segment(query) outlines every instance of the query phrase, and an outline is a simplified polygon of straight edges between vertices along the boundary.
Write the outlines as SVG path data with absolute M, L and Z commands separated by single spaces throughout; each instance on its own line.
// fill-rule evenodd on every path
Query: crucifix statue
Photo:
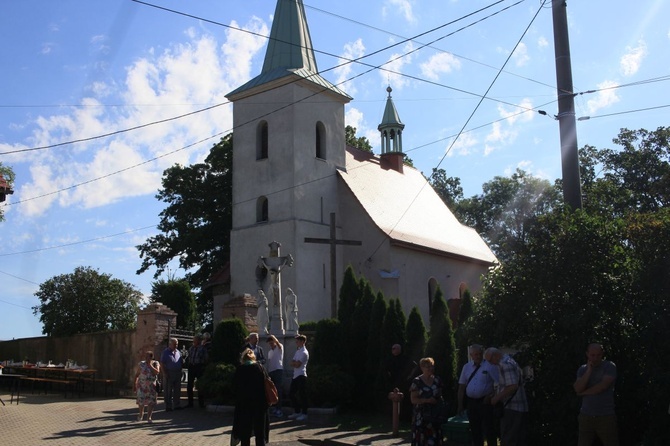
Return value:
M 272 308 L 272 315 L 270 321 L 270 334 L 281 335 L 285 335 L 284 327 L 283 314 L 281 300 L 281 289 L 280 274 L 282 269 L 286 266 L 292 267 L 294 261 L 291 255 L 285 256 L 280 256 L 281 243 L 274 241 L 269 244 L 270 252 L 268 257 L 259 256 L 258 265 L 263 267 L 269 271 L 271 279 L 271 287 L 273 303 Z
M 331 302 L 331 318 L 337 318 L 337 291 L 336 258 L 336 245 L 353 245 L 358 246 L 362 245 L 362 241 L 336 239 L 336 213 L 330 213 L 330 238 L 318 238 L 304 237 L 304 243 L 309 243 L 330 244 L 330 280 Z

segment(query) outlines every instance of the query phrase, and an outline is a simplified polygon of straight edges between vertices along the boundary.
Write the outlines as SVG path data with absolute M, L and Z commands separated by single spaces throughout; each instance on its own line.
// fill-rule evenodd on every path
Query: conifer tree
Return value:
M 390 349 L 391 346 L 395 344 L 400 344 L 404 350 L 406 346 L 405 317 L 399 302 L 397 299 L 390 299 L 389 305 L 382 328 L 382 348 Z
M 473 300 L 470 291 L 466 289 L 462 297 L 459 313 L 459 322 L 458 327 L 455 332 L 455 337 L 457 349 L 457 360 L 458 366 L 457 370 L 468 361 L 468 352 L 467 350 L 468 344 L 466 325 L 467 322 L 473 314 Z
M 456 388 L 456 374 L 457 370 L 455 337 L 451 320 L 449 316 L 449 311 L 440 288 L 438 286 L 433 301 L 430 322 L 430 332 L 428 342 L 426 348 L 425 355 L 431 357 L 435 360 L 435 374 L 441 377 L 445 385 L 444 395 L 453 395 Z
M 368 374 L 373 376 L 378 373 L 382 359 L 386 353 L 386 348 L 382 345 L 381 332 L 385 315 L 388 307 L 383 293 L 379 291 L 374 302 L 369 323 L 367 342 L 366 369 Z
M 416 306 L 411 309 L 407 323 L 407 356 L 413 361 L 417 363 L 423 357 L 427 340 L 427 333 L 421 314 Z
M 341 365 L 347 356 L 347 351 L 342 348 L 342 333 L 340 320 L 335 319 L 322 319 L 316 323 L 316 335 L 312 347 L 309 348 L 311 357 L 310 362 L 311 365 Z
M 356 304 L 360 296 L 360 289 L 359 284 L 352 266 L 350 264 L 345 271 L 339 295 L 338 318 L 342 324 L 346 327 L 355 310 Z

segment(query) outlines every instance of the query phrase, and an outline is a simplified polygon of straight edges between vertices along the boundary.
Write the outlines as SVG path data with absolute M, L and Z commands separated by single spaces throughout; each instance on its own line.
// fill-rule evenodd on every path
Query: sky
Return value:
M 144 3 L 127 0 L 58 0 L 3 1 L 0 25 L 0 162 L 16 173 L 15 192 L 1 205 L 7 219 L 0 223 L 0 340 L 41 335 L 42 325 L 31 309 L 40 303 L 34 295 L 42 282 L 85 265 L 134 285 L 149 297 L 154 270 L 136 275 L 141 263 L 136 246 L 155 234 L 163 204 L 156 199 L 164 169 L 176 164 L 187 165 L 202 161 L 216 142 L 232 130 L 232 106 L 224 96 L 261 72 L 276 0 L 155 0 Z M 518 168 L 552 182 L 561 175 L 561 166 L 551 1 L 531 0 L 340 0 L 336 2 L 303 1 L 319 69 L 323 76 L 355 98 L 345 108 L 346 123 L 370 140 L 376 154 L 380 152 L 380 124 L 389 87 L 404 128 L 403 149 L 426 176 L 436 167 L 461 180 L 466 198 L 481 193 L 483 184 L 497 176 L 508 176 Z M 569 1 L 567 10 L 574 90 L 578 147 L 617 148 L 612 142 L 621 128 L 653 130 L 670 124 L 670 3 L 662 0 L 620 1 Z M 170 271 L 178 278 L 184 274 L 175 262 Z

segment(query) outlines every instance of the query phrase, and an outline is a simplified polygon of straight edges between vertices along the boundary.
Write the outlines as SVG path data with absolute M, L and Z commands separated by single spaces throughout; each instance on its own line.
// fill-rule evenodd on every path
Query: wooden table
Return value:
M 20 396 L 21 384 L 22 378 L 26 375 L 8 373 L 8 374 L 2 373 L 4 374 L 0 374 L 0 380 L 6 380 L 10 381 L 10 387 L 11 397 L 10 404 L 13 404 L 14 394 L 16 391 L 17 404 L 18 406 Z M 0 401 L 4 407 L 5 404 L 4 402 L 0 397 Z
M 94 382 L 97 369 L 76 369 L 61 367 L 40 367 L 8 366 L 13 372 L 24 375 L 24 379 L 35 382 L 58 383 L 68 385 L 74 381 L 74 388 L 78 391 L 78 395 L 80 396 L 86 382 L 89 381 Z M 65 390 L 65 396 L 67 396 L 67 390 Z

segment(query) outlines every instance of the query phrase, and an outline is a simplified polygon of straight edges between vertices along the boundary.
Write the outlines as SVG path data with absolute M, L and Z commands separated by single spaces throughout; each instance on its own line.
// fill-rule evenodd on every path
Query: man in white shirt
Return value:
M 288 417 L 297 421 L 307 421 L 307 409 L 306 368 L 309 358 L 309 353 L 305 347 L 306 341 L 306 336 L 302 335 L 295 336 L 297 350 L 291 361 L 291 365 L 294 371 L 290 389 L 290 397 L 294 407 L 295 413 Z
M 269 348 L 267 355 L 267 360 L 266 365 L 268 372 L 268 374 L 277 389 L 279 399 L 276 405 L 270 408 L 271 415 L 278 417 L 283 417 L 283 413 L 281 409 L 282 405 L 283 381 L 283 375 L 284 371 L 283 364 L 283 346 L 274 335 L 269 335 L 267 341 Z
M 494 392 L 494 382 L 498 382 L 498 368 L 483 360 L 484 348 L 480 345 L 474 344 L 468 348 L 472 360 L 464 365 L 459 379 L 458 400 L 458 412 L 462 413 L 466 407 L 472 439 L 472 445 L 477 446 L 483 446 L 485 437 L 489 445 L 498 444 L 494 420 L 493 407 L 490 402 Z

